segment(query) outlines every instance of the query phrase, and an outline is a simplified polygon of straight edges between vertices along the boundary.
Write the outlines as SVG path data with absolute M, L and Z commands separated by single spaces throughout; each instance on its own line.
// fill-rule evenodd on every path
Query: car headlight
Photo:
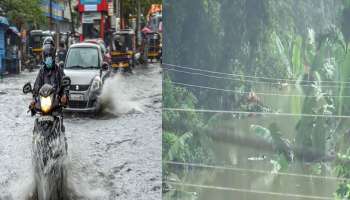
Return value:
M 101 81 L 100 76 L 99 78 L 98 76 L 94 78 L 91 85 L 91 91 L 95 91 L 99 89 L 101 85 Z
M 50 111 L 52 106 L 52 96 L 48 96 L 46 97 L 40 96 L 40 104 L 42 112 L 46 113 Z

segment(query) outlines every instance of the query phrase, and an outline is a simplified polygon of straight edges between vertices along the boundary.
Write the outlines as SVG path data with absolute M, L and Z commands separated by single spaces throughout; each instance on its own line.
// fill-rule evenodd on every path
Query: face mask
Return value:
M 52 67 L 53 60 L 52 57 L 46 57 L 44 62 L 45 62 L 46 67 L 49 69 L 53 68 Z

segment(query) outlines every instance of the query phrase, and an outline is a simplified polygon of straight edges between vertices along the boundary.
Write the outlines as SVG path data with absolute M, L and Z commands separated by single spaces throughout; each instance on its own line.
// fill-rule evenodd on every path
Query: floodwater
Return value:
M 299 199 L 334 199 L 334 195 L 340 182 L 336 177 L 335 171 L 331 169 L 330 163 L 324 162 L 320 164 L 302 162 L 297 159 L 290 163 L 287 169 L 281 170 L 275 161 L 276 159 L 275 154 L 270 151 L 265 151 L 251 143 L 233 144 L 223 140 L 212 140 L 210 148 L 214 151 L 215 164 L 199 163 L 190 164 L 178 163 L 167 163 L 172 174 L 167 179 L 167 192 L 164 193 L 164 199 L 182 199 L 187 200 L 198 199 L 202 200 L 225 199 L 256 200 L 254 199 L 267 200 L 288 199 L 292 200 Z M 266 127 L 272 123 L 277 123 L 283 137 L 292 142 L 296 134 L 296 125 L 300 117 L 298 116 L 286 116 L 265 115 L 238 119 L 231 118 L 232 120 L 227 122 L 228 128 L 224 128 L 227 133 L 242 136 L 249 135 L 251 125 L 260 125 Z M 274 112 L 287 113 L 293 113 L 292 98 L 284 96 L 268 96 L 258 95 L 262 102 Z M 291 87 L 280 89 L 271 87 L 257 88 L 257 92 L 266 93 L 303 95 L 299 88 Z
M 70 199 L 112 200 L 117 199 L 161 199 L 161 97 L 162 93 L 161 80 L 161 67 L 157 64 L 151 64 L 146 68 L 137 68 L 134 74 L 126 76 L 119 74 L 106 83 L 103 93 L 103 97 L 108 104 L 104 113 L 99 116 L 87 115 L 67 115 L 64 120 L 68 142 L 68 156 L 66 165 L 67 173 L 67 186 Z M 31 96 L 22 94 L 22 86 L 29 81 L 33 82 L 37 73 L 22 72 L 22 74 L 7 77 L 0 81 L 0 195 L 0 199 L 16 200 L 27 199 L 33 189 L 33 170 L 31 162 L 31 150 L 32 132 L 34 120 L 27 111 Z

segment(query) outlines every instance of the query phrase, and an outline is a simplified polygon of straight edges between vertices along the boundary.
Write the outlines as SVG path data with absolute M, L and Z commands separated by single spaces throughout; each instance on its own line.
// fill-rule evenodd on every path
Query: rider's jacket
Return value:
M 60 95 L 61 97 L 64 93 L 64 91 L 61 87 L 62 79 L 64 75 L 63 69 L 62 69 L 57 65 L 54 62 L 53 66 L 55 66 L 51 69 L 48 69 L 46 68 L 44 62 L 38 74 L 34 84 L 33 93 L 34 97 L 38 96 L 40 88 L 45 84 L 49 84 L 52 85 L 55 90 L 56 94 Z

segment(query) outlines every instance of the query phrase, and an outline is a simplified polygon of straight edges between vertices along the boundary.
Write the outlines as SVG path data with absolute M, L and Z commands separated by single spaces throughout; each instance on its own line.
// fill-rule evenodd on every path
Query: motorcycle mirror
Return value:
M 30 82 L 26 83 L 23 87 L 23 93 L 26 94 L 32 92 L 32 88 Z
M 63 77 L 62 82 L 62 86 L 65 87 L 72 85 L 71 84 L 71 80 L 68 76 L 64 76 L 66 77 Z

